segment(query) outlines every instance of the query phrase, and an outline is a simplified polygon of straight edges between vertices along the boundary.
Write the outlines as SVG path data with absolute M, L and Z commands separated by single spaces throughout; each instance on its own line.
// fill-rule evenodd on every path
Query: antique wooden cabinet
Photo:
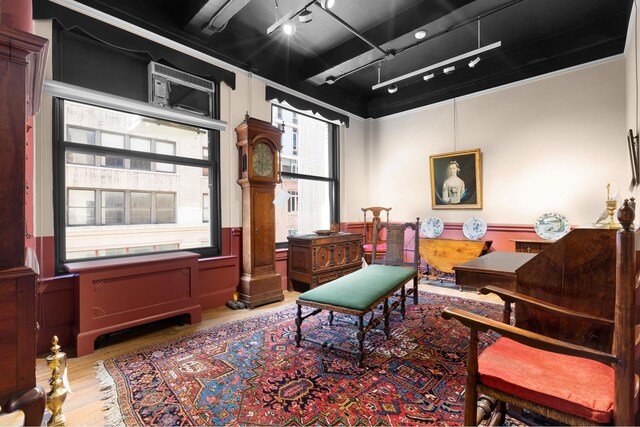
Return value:
M 25 207 L 30 190 L 28 186 L 27 162 L 33 161 L 26 158 L 27 117 L 35 114 L 39 106 L 48 41 L 38 36 L 0 24 L 0 92 L 2 100 L 0 104 L 0 193 L 0 284 L 0 372 L 0 411 L 5 412 L 24 410 L 26 425 L 39 425 L 44 414 L 45 404 L 44 390 L 36 384 L 36 294 L 35 290 L 36 272 L 25 265 L 25 248 L 33 230 L 28 230 Z
M 301 291 L 313 288 L 362 268 L 362 254 L 361 250 L 362 240 L 361 234 L 340 232 L 329 235 L 321 235 L 313 234 L 288 237 L 289 244 L 288 261 L 288 290 L 301 290 Z M 295 289 L 298 283 L 309 285 Z
M 244 121 L 236 127 L 237 139 L 236 145 L 239 153 L 239 176 L 238 183 L 242 188 L 242 272 L 237 297 L 251 308 L 264 304 L 283 300 L 284 296 L 281 284 L 281 276 L 276 270 L 275 241 L 275 208 L 273 203 L 276 185 L 279 181 L 279 152 L 281 148 L 281 130 L 267 122 L 246 116 Z

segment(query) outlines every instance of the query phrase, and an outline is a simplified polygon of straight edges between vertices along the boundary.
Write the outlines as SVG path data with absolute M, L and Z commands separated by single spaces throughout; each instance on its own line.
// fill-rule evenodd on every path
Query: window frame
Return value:
M 166 155 L 155 153 L 152 145 L 152 152 L 149 153 L 131 150 L 127 142 L 124 149 L 70 142 L 66 140 L 64 109 L 65 98 L 53 97 L 53 171 L 55 266 L 56 274 L 66 274 L 65 263 L 86 260 L 118 258 L 154 254 L 162 251 L 137 254 L 129 254 L 76 259 L 65 259 L 66 249 L 66 236 L 67 218 L 66 195 L 67 188 L 65 180 L 66 168 L 66 151 L 70 149 L 75 152 L 97 156 L 116 155 L 132 158 L 148 160 L 152 162 L 173 164 L 175 174 L 175 165 L 183 165 L 197 167 L 210 170 L 208 177 L 209 181 L 210 208 L 209 233 L 210 246 L 179 249 L 175 249 L 170 251 L 186 251 L 199 253 L 203 257 L 221 256 L 221 217 L 220 184 L 220 130 L 209 128 L 209 139 L 208 160 Z M 103 105 L 99 103 L 92 104 L 80 101 L 70 100 L 71 102 L 104 108 L 129 114 L 143 115 L 138 113 Z M 219 111 L 219 84 L 216 82 L 215 111 Z M 146 115 L 146 117 L 157 118 L 168 122 L 172 121 L 165 118 Z M 122 169 L 140 171 L 126 167 Z M 177 208 L 174 208 L 174 215 L 177 215 Z M 180 123 L 179 119 L 173 122 Z
M 276 111 L 287 110 L 298 115 L 304 116 L 327 123 L 329 126 L 329 172 L 328 177 L 313 175 L 303 174 L 295 172 L 288 172 L 280 171 L 281 178 L 290 178 L 295 179 L 329 183 L 330 197 L 330 223 L 340 223 L 340 154 L 339 126 L 335 123 L 298 110 L 291 107 L 285 107 L 272 101 L 271 106 L 271 123 L 283 123 L 283 118 L 274 117 L 274 110 L 281 109 Z M 283 242 L 276 242 L 276 248 L 288 248 L 288 240 Z

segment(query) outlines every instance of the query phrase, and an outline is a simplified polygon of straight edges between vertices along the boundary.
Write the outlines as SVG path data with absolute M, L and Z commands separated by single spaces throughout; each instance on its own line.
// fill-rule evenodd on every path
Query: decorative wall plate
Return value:
M 487 224 L 480 218 L 476 217 L 472 217 L 463 224 L 462 230 L 465 237 L 471 240 L 477 240 L 484 236 L 487 230 Z
M 534 229 L 537 235 L 543 239 L 548 240 L 556 240 L 567 234 L 570 230 L 570 225 L 566 217 L 557 213 L 545 213 L 538 218 L 534 224 Z
M 439 236 L 443 232 L 444 226 L 443 221 L 436 217 L 427 217 L 421 222 L 420 229 L 424 237 L 431 238 L 435 238 Z

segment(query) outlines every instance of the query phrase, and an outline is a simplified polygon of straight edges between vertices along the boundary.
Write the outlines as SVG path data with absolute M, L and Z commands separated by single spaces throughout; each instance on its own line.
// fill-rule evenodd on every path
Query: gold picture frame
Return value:
M 430 169 L 431 191 L 432 209 L 482 209 L 482 188 L 481 153 L 480 148 L 434 155 L 430 155 Z

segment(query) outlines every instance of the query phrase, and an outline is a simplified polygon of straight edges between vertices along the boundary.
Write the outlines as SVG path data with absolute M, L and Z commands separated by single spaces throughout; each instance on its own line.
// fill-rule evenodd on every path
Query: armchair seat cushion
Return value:
M 385 253 L 387 248 L 386 243 L 381 243 L 383 244 L 377 244 L 376 247 L 376 252 L 379 253 Z M 373 244 L 364 244 L 363 247 L 363 251 L 367 253 L 371 253 L 373 249 Z
M 611 423 L 613 419 L 614 393 L 614 372 L 610 366 L 587 359 L 564 355 L 529 347 L 502 336 L 497 341 L 482 352 L 478 359 L 479 382 L 487 386 L 524 399 L 587 419 L 597 423 Z

